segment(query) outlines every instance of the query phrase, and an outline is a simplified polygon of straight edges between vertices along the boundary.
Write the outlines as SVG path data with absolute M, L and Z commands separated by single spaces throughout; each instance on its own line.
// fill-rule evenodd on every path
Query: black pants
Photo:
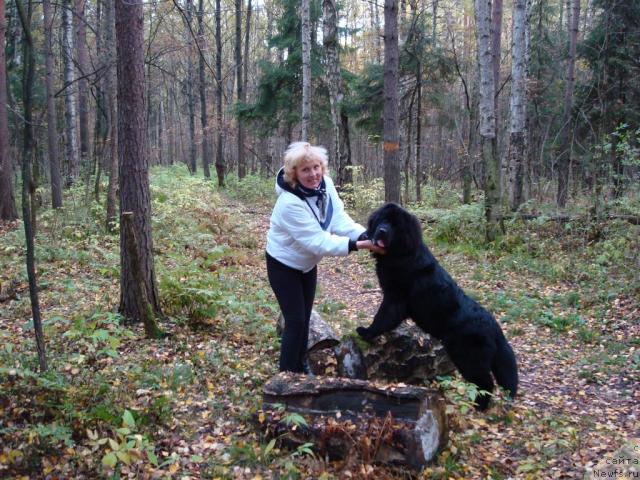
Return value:
M 317 267 L 306 273 L 292 268 L 283 264 L 266 253 L 267 272 L 270 284 L 274 292 L 283 315 L 285 324 L 281 342 L 281 350 L 279 367 L 280 371 L 303 372 L 303 363 L 307 349 L 309 323 L 315 294 L 317 277 Z

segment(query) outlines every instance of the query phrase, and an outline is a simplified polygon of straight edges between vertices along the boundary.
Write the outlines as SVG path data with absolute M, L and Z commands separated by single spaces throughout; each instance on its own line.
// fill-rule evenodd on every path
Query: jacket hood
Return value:
M 276 184 L 275 189 L 278 196 L 285 191 L 289 192 L 301 198 L 303 198 L 300 192 L 295 189 L 284 180 L 284 166 L 278 172 L 276 178 Z

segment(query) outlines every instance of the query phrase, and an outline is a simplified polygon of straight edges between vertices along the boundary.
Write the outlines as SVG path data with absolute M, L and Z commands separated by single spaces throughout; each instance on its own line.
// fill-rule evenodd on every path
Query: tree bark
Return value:
M 193 11 L 193 0 L 187 0 L 185 12 L 185 38 L 187 46 L 187 77 L 185 83 L 185 91 L 187 99 L 189 128 L 189 154 L 188 163 L 189 169 L 192 175 L 197 172 L 196 145 L 195 144 L 195 98 L 193 85 L 194 83 L 194 68 L 192 55 L 193 51 L 192 25 Z
M 384 56 L 384 84 L 383 129 L 384 169 L 385 193 L 385 201 L 400 203 L 400 167 L 399 144 L 399 118 L 398 95 L 399 73 L 398 21 L 397 0 L 385 0 L 384 43 L 385 47 Z
M 151 209 L 148 172 L 144 55 L 145 51 L 143 36 L 144 21 L 142 3 L 125 0 L 116 0 L 115 8 L 117 56 L 118 112 L 118 138 L 120 202 L 120 212 L 132 212 L 134 230 L 137 241 L 139 266 L 145 286 L 145 300 L 151 307 L 155 316 L 161 315 L 154 271 L 153 246 L 151 227 Z M 126 247 L 126 238 L 121 228 L 120 237 L 121 259 L 121 271 L 120 280 L 121 294 L 119 311 L 128 322 L 142 320 L 146 312 L 140 310 L 140 299 L 136 297 L 136 274 L 131 256 Z
M 302 105 L 301 128 L 301 141 L 308 141 L 309 135 L 309 127 L 311 111 L 311 41 L 310 0 L 302 0 L 301 5 L 301 19 L 302 57 Z
M 324 19 L 323 28 L 323 42 L 325 51 L 327 70 L 327 83 L 329 90 L 333 132 L 333 163 L 337 176 L 337 185 L 342 186 L 352 181 L 352 176 L 349 168 L 351 164 L 351 152 L 349 134 L 348 116 L 342 110 L 342 104 L 344 92 L 339 56 L 339 46 L 337 32 L 337 18 L 338 14 L 335 0 L 323 0 Z
M 491 5 L 492 10 L 491 17 L 491 41 L 492 63 L 494 82 L 494 110 L 496 130 L 496 137 L 498 140 L 500 126 L 499 93 L 498 88 L 500 84 L 500 72 L 501 50 L 502 21 L 503 15 L 503 0 L 492 0 Z
M 524 167 L 527 154 L 526 147 L 525 113 L 526 105 L 526 68 L 525 43 L 526 0 L 514 0 L 513 5 L 511 90 L 510 107 L 510 125 L 509 168 L 509 203 L 511 210 L 516 211 L 523 202 Z
M 80 165 L 78 155 L 76 124 L 76 92 L 73 57 L 73 44 L 72 7 L 71 0 L 65 0 L 62 13 L 63 25 L 63 43 L 62 47 L 64 66 L 65 96 L 65 138 L 67 167 L 66 186 L 69 187 L 74 184 L 79 175 Z
M 248 87 L 250 51 L 250 30 L 252 14 L 252 0 L 247 0 L 247 8 L 245 18 L 244 46 L 243 65 L 243 79 L 242 102 L 245 103 L 247 102 Z M 255 161 L 252 161 L 248 166 L 247 163 L 246 154 L 244 154 L 245 162 L 245 173 L 250 166 L 253 173 L 255 171 Z M 243 145 L 247 141 L 246 137 L 247 133 L 243 125 Z
M 417 91 L 416 127 L 415 173 L 416 191 L 416 201 L 421 202 L 422 165 L 422 114 L 422 62 L 419 60 L 416 73 Z M 433 34 L 435 39 L 435 17 L 436 7 L 434 7 L 434 30 Z M 438 1 L 433 1 L 436 6 Z
M 198 59 L 199 57 L 199 84 L 200 106 L 200 111 L 202 135 L 202 161 L 204 178 L 210 179 L 210 159 L 211 155 L 210 150 L 206 97 L 206 81 L 205 72 L 204 47 L 206 39 L 204 33 L 204 4 L 203 0 L 199 0 L 198 19 L 198 41 L 200 45 Z
M 7 108 L 7 79 L 6 75 L 5 42 L 6 33 L 5 10 L 5 4 L 4 0 L 0 0 L 0 44 L 3 48 L 0 48 L 0 220 L 6 220 L 10 221 L 18 218 L 15 200 L 12 178 L 12 163 L 9 153 L 9 138 Z
M 52 205 L 53 209 L 62 207 L 61 176 L 59 158 L 60 158 L 58 144 L 57 121 L 54 92 L 54 64 L 52 40 L 53 39 L 52 30 L 53 16 L 52 18 L 50 0 L 43 0 L 44 32 L 45 54 L 45 82 L 47 101 L 47 139 L 52 201 Z M 4 78 L 3 72 L 0 72 L 0 77 Z M 4 60 L 0 59 L 3 66 L 4 66 Z M 0 98 L 0 102 L 4 105 L 4 103 Z M 1 40 L 0 44 L 4 44 Z
M 573 94 L 575 82 L 575 65 L 580 15 L 580 0 L 573 0 L 573 6 L 570 17 L 569 54 L 567 61 L 566 72 L 564 102 L 562 126 L 560 134 L 560 145 L 557 160 L 558 186 L 556 200 L 558 207 L 564 207 L 567 201 L 571 152 L 571 117 L 573 105 Z
M 241 32 L 243 0 L 235 0 L 235 8 L 236 12 L 235 19 L 235 67 L 237 94 L 237 102 L 240 103 L 244 102 L 244 92 L 242 57 L 242 37 Z M 246 176 L 246 159 L 244 151 L 244 125 L 238 117 L 237 130 L 237 153 L 238 177 L 241 179 Z
M 37 280 L 35 266 L 35 256 L 34 235 L 29 197 L 35 195 L 35 187 L 31 178 L 31 170 L 33 151 L 33 136 L 32 105 L 35 63 L 31 30 L 32 4 L 29 0 L 26 15 L 20 0 L 16 0 L 16 3 L 23 29 L 23 60 L 24 64 L 22 89 L 23 89 L 24 130 L 23 134 L 22 191 L 22 205 L 27 254 L 26 263 L 29 285 L 30 298 L 34 328 L 40 371 L 43 372 L 47 370 L 47 363 L 44 336 L 39 304 Z
M 134 216 L 132 212 L 123 212 L 121 216 L 121 224 L 123 232 L 125 249 L 130 260 L 131 272 L 133 276 L 132 289 L 132 295 L 137 302 L 136 310 L 141 313 L 141 320 L 144 325 L 146 337 L 155 339 L 163 337 L 163 332 L 159 329 L 153 307 L 149 301 L 149 296 L 147 291 L 139 254 L 139 248 L 135 232 L 134 223 Z
M 494 97 L 495 95 L 494 76 L 492 69 L 491 34 L 491 0 L 475 0 L 476 32 L 480 82 L 480 141 L 481 153 L 485 170 L 484 190 L 485 194 L 485 217 L 486 221 L 485 238 L 488 242 L 495 240 L 498 230 L 498 219 L 500 215 L 500 163 L 497 153 L 495 107 Z
M 105 82 L 107 102 L 107 109 L 109 161 L 109 179 L 107 192 L 106 223 L 107 231 L 114 232 L 118 222 L 116 210 L 117 206 L 117 188 L 119 180 L 118 139 L 117 94 L 115 28 L 114 0 L 107 0 L 105 4 L 105 49 L 108 67 L 105 73 Z
M 75 49 L 77 53 L 78 85 L 78 115 L 80 138 L 80 164 L 82 169 L 87 169 L 87 179 L 91 173 L 89 162 L 90 143 L 89 136 L 89 111 L 88 100 L 89 102 L 88 81 L 85 76 L 89 73 L 88 57 L 86 39 L 86 25 L 85 14 L 86 0 L 75 0 L 75 13 L 74 18 L 76 23 L 75 34 Z
M 215 74 L 216 90 L 216 117 L 217 137 L 216 146 L 217 150 L 216 155 L 216 171 L 219 187 L 224 187 L 225 183 L 225 161 L 223 155 L 223 138 L 222 133 L 223 123 L 222 100 L 223 95 L 222 72 L 222 54 L 221 25 L 221 0 L 216 0 L 215 16 L 216 60 Z

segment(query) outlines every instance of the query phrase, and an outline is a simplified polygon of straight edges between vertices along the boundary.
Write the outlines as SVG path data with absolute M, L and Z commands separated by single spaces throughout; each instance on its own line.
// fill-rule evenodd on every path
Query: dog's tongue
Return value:
M 377 246 L 382 247 L 380 248 L 385 248 L 386 246 L 384 242 L 384 241 L 379 239 L 379 240 L 376 241 Z

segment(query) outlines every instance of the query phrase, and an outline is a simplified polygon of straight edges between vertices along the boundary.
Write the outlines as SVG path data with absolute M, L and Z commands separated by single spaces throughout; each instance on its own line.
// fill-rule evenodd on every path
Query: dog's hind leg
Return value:
M 479 410 L 485 410 L 488 406 L 494 387 L 494 383 L 489 368 L 489 366 L 481 362 L 474 364 L 470 363 L 457 367 L 465 380 L 476 385 L 480 391 L 489 392 L 486 394 L 481 392 L 476 398 L 476 402 Z
M 448 354 L 460 373 L 466 381 L 470 382 L 476 385 L 479 390 L 488 392 L 490 394 L 479 394 L 476 400 L 479 410 L 485 410 L 489 404 L 490 396 L 494 388 L 494 382 L 491 373 L 491 361 L 494 353 L 475 336 L 469 335 L 463 337 L 457 338 L 452 342 L 449 338 L 444 344 Z
M 511 398 L 515 397 L 517 392 L 518 380 L 517 362 L 513 351 L 507 340 L 503 338 L 498 344 L 496 353 L 492 362 L 492 371 L 497 383 L 503 388 L 509 392 Z
M 368 327 L 359 327 L 355 330 L 365 341 L 370 341 L 382 334 L 392 330 L 398 326 L 407 316 L 407 306 L 406 301 L 391 295 L 385 294 L 377 313 L 375 315 L 372 324 Z

